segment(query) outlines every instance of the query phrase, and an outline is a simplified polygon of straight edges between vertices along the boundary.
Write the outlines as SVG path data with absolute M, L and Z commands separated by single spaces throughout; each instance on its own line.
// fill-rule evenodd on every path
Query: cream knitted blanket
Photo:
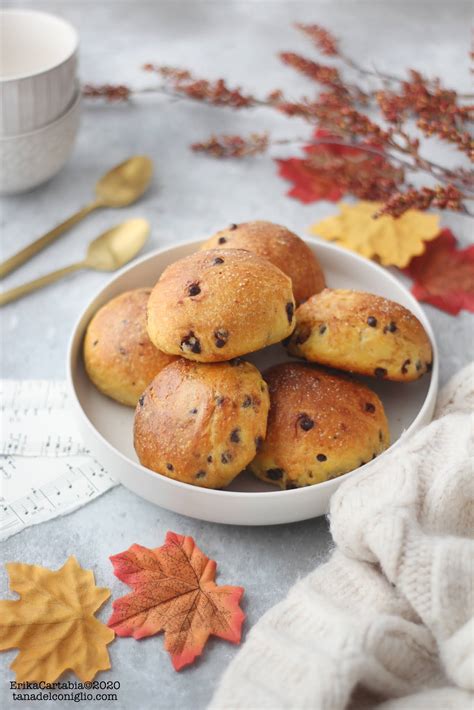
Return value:
M 284 600 L 265 614 L 251 630 L 243 646 L 223 676 L 210 706 L 211 710 L 306 710 L 332 710 L 372 708 L 387 710 L 467 710 L 474 707 L 474 649 L 473 584 L 474 559 L 473 450 L 474 365 L 460 371 L 441 392 L 434 421 L 364 473 L 343 483 L 331 501 L 330 528 L 337 548 L 328 562 L 297 583 Z

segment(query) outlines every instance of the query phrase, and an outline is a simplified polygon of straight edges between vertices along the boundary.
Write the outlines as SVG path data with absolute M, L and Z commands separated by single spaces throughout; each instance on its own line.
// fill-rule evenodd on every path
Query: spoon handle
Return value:
M 27 261 L 44 248 L 54 241 L 68 229 L 81 220 L 95 209 L 102 205 L 97 201 L 94 201 L 80 210 L 65 221 L 54 228 L 43 236 L 34 241 L 11 257 L 0 263 L 0 278 L 4 277 Z
M 4 292 L 0 296 L 0 306 L 5 305 L 43 287 L 52 283 L 60 279 L 64 276 L 80 269 L 85 268 L 85 262 L 79 262 L 57 270 L 36 279 Z

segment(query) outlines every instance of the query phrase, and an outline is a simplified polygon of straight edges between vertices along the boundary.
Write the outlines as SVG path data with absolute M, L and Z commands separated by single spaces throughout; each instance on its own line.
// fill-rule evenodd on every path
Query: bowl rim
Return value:
M 76 29 L 69 21 L 58 15 L 48 12 L 26 8 L 6 8 L 0 10 L 0 19 L 7 15 L 40 15 L 61 24 L 69 31 L 72 37 L 73 46 L 71 50 L 63 60 L 48 67 L 32 73 L 19 74 L 7 77 L 0 76 L 0 85 L 3 85 L 14 82 L 21 82 L 27 80 L 34 79 L 46 74 L 51 73 L 65 65 L 77 54 L 79 46 L 79 35 Z
M 76 80 L 76 89 L 72 101 L 61 115 L 53 121 L 33 130 L 25 132 L 0 136 L 0 144 L 20 139 L 36 136 L 49 130 L 55 128 L 70 117 L 71 114 L 75 113 L 81 102 L 82 96 L 80 81 Z
M 107 283 L 97 290 L 75 321 L 69 340 L 67 350 L 66 373 L 67 386 L 72 399 L 72 403 L 84 423 L 111 453 L 119 456 L 125 464 L 139 468 L 141 472 L 152 478 L 159 476 L 162 483 L 169 483 L 178 490 L 191 488 L 195 491 L 203 492 L 218 499 L 224 496 L 248 500 L 263 496 L 269 498 L 278 495 L 307 495 L 309 490 L 316 488 L 320 490 L 333 488 L 335 483 L 340 484 L 371 466 L 375 461 L 368 462 L 363 466 L 346 473 L 336 478 L 319 483 L 313 486 L 287 490 L 255 491 L 231 491 L 224 489 L 215 489 L 196 486 L 164 476 L 145 467 L 138 461 L 134 461 L 113 446 L 97 429 L 87 415 L 80 402 L 75 389 L 73 366 L 73 350 L 79 328 L 84 317 L 93 302 L 97 300 L 105 290 L 128 271 L 175 248 L 202 244 L 207 239 L 199 238 L 157 249 L 135 260 L 118 271 Z M 416 432 L 427 411 L 433 406 L 432 400 L 438 391 L 439 363 L 438 348 L 432 327 L 420 304 L 401 281 L 390 272 L 371 260 L 351 251 L 313 237 L 309 243 L 307 239 L 302 240 L 310 245 L 313 241 L 324 250 L 338 254 L 342 253 L 384 275 L 390 281 L 403 289 L 418 312 L 414 314 L 420 320 L 430 339 L 433 352 L 433 365 L 429 387 L 422 405 L 416 416 L 407 429 L 403 431 L 399 438 L 384 451 L 381 456 L 395 450 L 406 437 Z

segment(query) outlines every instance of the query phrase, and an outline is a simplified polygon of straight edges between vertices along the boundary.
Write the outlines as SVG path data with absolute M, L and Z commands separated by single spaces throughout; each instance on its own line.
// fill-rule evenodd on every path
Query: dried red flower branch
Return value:
M 310 24 L 298 23 L 294 26 L 308 36 L 320 53 L 326 56 L 339 56 L 338 42 L 336 38 L 328 31 L 320 26 L 315 24 Z
M 255 105 L 256 99 L 250 95 L 243 95 L 239 87 L 230 89 L 222 78 L 215 81 L 211 81 L 195 78 L 190 72 L 170 67 L 151 64 L 147 64 L 143 67 L 146 71 L 153 72 L 157 74 L 170 83 L 174 91 L 185 95 L 192 99 L 207 102 L 214 105 L 223 106 L 228 106 L 232 108 L 240 108 L 249 107 Z
M 196 152 L 202 152 L 215 157 L 223 158 L 238 157 L 240 158 L 264 153 L 268 147 L 268 135 L 264 133 L 253 133 L 246 138 L 236 135 L 211 136 L 207 141 L 195 143 L 191 145 L 192 150 Z
M 98 85 L 85 84 L 82 88 L 82 93 L 85 98 L 103 98 L 110 102 L 117 102 L 128 101 L 132 92 L 130 88 L 124 85 L 112 85 L 108 84 L 96 86 Z
M 460 190 L 453 185 L 443 186 L 439 185 L 432 188 L 410 189 L 404 193 L 398 193 L 389 198 L 382 208 L 373 216 L 390 215 L 397 218 L 409 209 L 427 210 L 428 208 L 433 207 L 444 210 L 463 211 L 463 196 Z
M 355 71 L 362 77 L 369 76 L 380 83 L 376 92 L 348 81 L 339 67 L 319 63 L 292 52 L 285 52 L 280 55 L 283 62 L 321 85 L 324 89 L 317 98 L 288 99 L 280 89 L 274 90 L 264 99 L 243 92 L 242 88 L 229 86 L 224 79 L 212 80 L 197 78 L 187 70 L 147 63 L 144 69 L 160 76 L 161 84 L 145 90 L 199 101 L 213 105 L 239 109 L 263 106 L 276 110 L 286 115 L 304 118 L 312 125 L 329 131 L 331 135 L 325 142 L 365 151 L 365 158 L 354 159 L 347 154 L 333 161 L 325 160 L 323 166 L 308 148 L 304 166 L 305 174 L 326 183 L 332 173 L 339 189 L 362 197 L 387 201 L 381 213 L 399 216 L 412 207 L 450 209 L 469 214 L 465 201 L 474 198 L 474 179 L 463 166 L 453 168 L 430 161 L 422 154 L 418 137 L 410 132 L 406 122 L 409 117 L 415 117 L 418 127 L 426 137 L 435 136 L 449 143 L 458 151 L 474 160 L 474 140 L 466 128 L 468 121 L 474 118 L 474 106 L 461 104 L 461 97 L 455 91 L 443 87 L 438 79 L 428 79 L 415 70 L 409 70 L 406 79 L 366 69 L 342 52 L 335 36 L 318 25 L 297 24 L 297 28 L 308 37 L 321 54 L 332 58 Z M 193 150 L 222 158 L 256 155 L 265 151 L 271 143 L 266 134 L 254 132 L 247 139 L 240 136 L 211 136 L 208 140 L 193 144 Z M 93 98 L 102 96 L 109 100 L 124 100 L 130 96 L 130 88 L 109 86 L 99 87 L 87 85 L 85 95 Z M 403 175 L 412 172 L 424 172 L 437 182 L 438 186 L 398 192 L 406 183 Z M 381 124 L 361 109 L 373 100 L 389 126 Z M 358 163 L 360 175 L 353 169 Z M 294 158 L 299 167 L 300 159 Z

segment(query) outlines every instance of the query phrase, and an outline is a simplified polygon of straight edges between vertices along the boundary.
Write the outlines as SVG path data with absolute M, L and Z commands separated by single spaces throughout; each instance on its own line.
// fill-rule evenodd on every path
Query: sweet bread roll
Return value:
M 268 388 L 257 369 L 249 363 L 240 361 L 210 365 L 179 359 L 160 372 L 141 396 L 136 409 L 134 425 L 134 445 L 140 462 L 152 470 L 179 481 L 208 488 L 220 488 L 229 484 L 251 461 L 265 436 L 269 403 Z
M 325 286 L 325 281 L 322 269 L 314 254 L 304 241 L 295 234 L 284 227 L 267 221 L 252 221 L 238 224 L 233 224 L 215 234 L 203 244 L 202 249 L 220 248 L 231 249 L 245 249 L 267 259 L 291 278 L 294 296 L 297 304 L 306 300 L 312 295 L 321 291 Z
M 297 309 L 296 315 L 297 323 L 288 345 L 289 353 L 302 357 L 309 361 L 340 369 L 384 379 L 404 382 L 416 380 L 432 368 L 432 350 L 430 341 L 421 323 L 410 311 L 397 303 L 373 294 L 346 290 L 325 289 Z
M 100 309 L 94 316 L 88 326 L 85 337 L 83 350 L 86 370 L 94 385 L 104 394 L 125 405 L 135 406 L 141 393 L 159 371 L 176 358 L 158 351 L 150 341 L 146 328 L 146 308 L 151 289 L 138 289 L 121 294 L 114 298 Z
M 342 376 L 337 376 L 310 365 L 288 362 L 270 368 L 264 375 L 269 387 L 271 405 L 268 420 L 266 437 L 258 454 L 249 467 L 256 476 L 283 489 L 289 489 L 319 483 L 341 475 L 358 467 L 374 458 L 389 446 L 388 426 L 383 406 L 376 394 L 365 386 Z
M 292 332 L 294 325 L 294 302 L 290 279 L 269 261 L 247 251 L 218 249 L 198 252 L 174 263 L 166 269 L 152 291 L 148 304 L 148 333 L 155 346 L 165 352 L 201 362 L 225 361 L 255 351 L 284 339 Z

